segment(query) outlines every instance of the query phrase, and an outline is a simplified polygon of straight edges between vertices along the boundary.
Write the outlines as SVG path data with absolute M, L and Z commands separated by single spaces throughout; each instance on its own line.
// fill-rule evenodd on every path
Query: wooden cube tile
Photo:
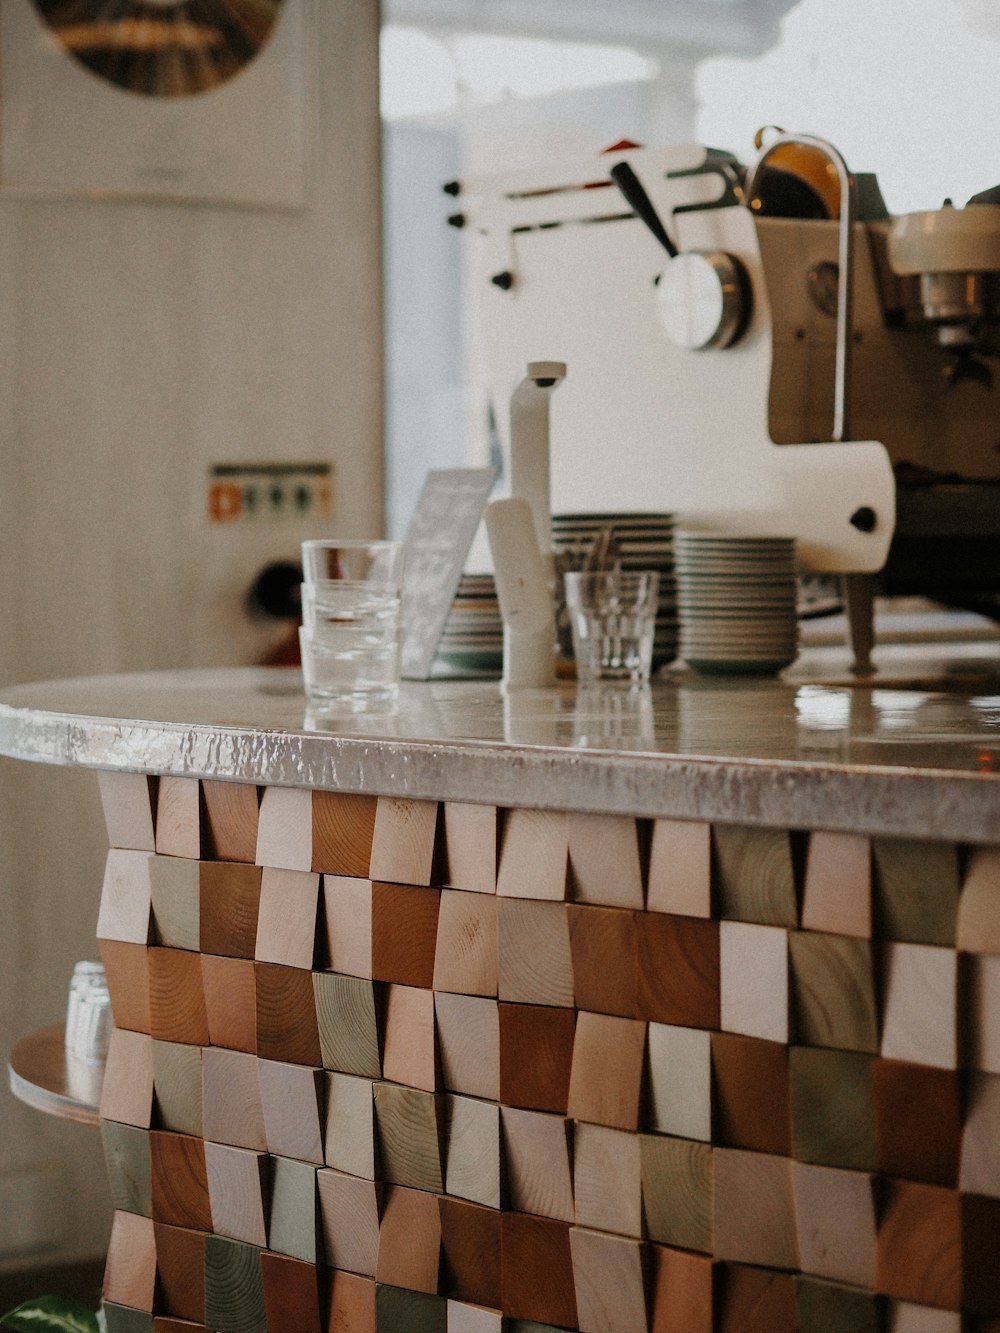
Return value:
M 107 1301 L 101 1304 L 107 1333 L 153 1333 L 155 1326 L 154 1315 Z
M 324 1130 L 326 1081 L 323 1069 L 277 1061 L 261 1060 L 257 1063 L 267 1150 L 274 1155 L 295 1158 L 321 1165 L 324 1160 Z
M 876 1170 L 877 1154 L 871 1068 L 874 1060 L 865 1054 L 795 1046 L 790 1052 L 793 1153 L 796 1160 L 863 1171 Z
M 961 1150 L 959 1183 L 962 1191 L 1000 1198 L 1000 1077 L 974 1073 L 969 1076 L 966 1117 L 961 1132 Z
M 948 1311 L 901 1301 L 887 1301 L 887 1327 L 891 1333 L 960 1333 L 964 1326 L 961 1314 L 956 1311 Z M 976 1325 L 976 1333 L 993 1333 L 992 1325 L 979 1320 Z
M 203 1131 L 206 1139 L 219 1143 L 264 1152 L 266 1145 L 257 1060 L 253 1054 L 210 1047 L 203 1052 Z
M 713 1156 L 714 1190 L 714 1253 L 721 1259 L 773 1268 L 793 1269 L 799 1267 L 790 1158 L 718 1147 Z
M 447 1303 L 444 1297 L 387 1284 L 376 1283 L 376 1316 L 378 1333 L 394 1333 L 398 1330 L 406 1329 L 408 1333 L 446 1333 L 447 1319 Z
M 501 1218 L 501 1306 L 508 1317 L 573 1328 L 577 1327 L 578 1322 L 569 1225 L 563 1222 L 517 1213 L 502 1213 Z
M 881 1303 L 872 1291 L 797 1274 L 794 1280 L 795 1296 L 800 1328 L 806 1329 L 821 1329 L 828 1333 L 879 1333 L 883 1325 L 880 1315 Z
M 200 948 L 206 954 L 253 959 L 255 953 L 262 874 L 261 867 L 236 863 L 202 862 L 200 866 Z
M 200 785 L 198 779 L 172 776 L 163 776 L 158 779 L 155 830 L 156 851 L 161 854 L 198 860 L 201 855 L 201 830 Z
M 119 1211 L 114 1214 L 104 1274 L 103 1289 L 104 1299 L 148 1312 L 153 1311 L 156 1280 L 156 1251 L 152 1219 Z
M 205 1145 L 202 1139 L 165 1131 L 152 1131 L 150 1138 L 152 1212 L 154 1221 L 197 1231 L 210 1232 L 212 1227 L 205 1158 Z
M 503 1134 L 507 1186 L 510 1207 L 516 1211 L 572 1222 L 576 1218 L 573 1189 L 572 1122 L 560 1115 L 526 1110 L 504 1106 L 500 1112 Z
M 712 1138 L 711 1033 L 698 1029 L 649 1023 L 647 1048 L 649 1101 L 649 1128 L 662 1133 L 707 1141 Z
M 499 972 L 498 901 L 493 895 L 446 890 L 441 893 L 432 981 L 433 990 L 494 997 L 498 994 Z M 521 906 L 517 900 L 506 900 L 505 906 Z
M 650 911 L 709 919 L 712 908 L 711 826 L 704 822 L 661 819 L 653 822 L 648 874 L 647 907 Z
M 205 1316 L 204 1260 L 206 1235 L 199 1231 L 181 1228 L 158 1222 L 154 1224 L 159 1292 L 157 1307 L 159 1312 L 203 1324 Z
M 149 964 L 147 945 L 100 939 L 98 943 L 101 960 L 105 970 L 115 1027 L 149 1034 L 150 1029 Z
M 645 1287 L 644 1257 L 641 1244 L 635 1240 L 574 1227 L 570 1235 L 579 1326 L 585 1330 L 604 1330 L 608 1333 L 646 1333 L 649 1327 Z
M 722 1029 L 777 1042 L 788 1042 L 789 1036 L 788 932 L 778 927 L 724 920 L 720 925 L 720 1020 Z
M 951 1187 L 957 1186 L 962 1136 L 962 1088 L 956 1071 L 887 1060 L 875 1060 L 871 1068 L 879 1167 L 884 1174 Z
M 378 1175 L 378 1156 L 372 1079 L 334 1072 L 326 1074 L 326 1125 L 324 1145 L 324 1158 L 326 1165 L 341 1172 L 373 1181 Z
M 446 882 L 451 887 L 467 892 L 491 894 L 496 893 L 498 812 L 495 806 L 468 803 L 444 802 L 444 811 Z
M 202 797 L 204 804 L 204 819 L 203 834 L 206 856 L 214 860 L 255 863 L 261 790 L 254 784 L 224 781 L 202 780 Z
M 308 872 L 265 867 L 262 871 L 258 921 L 254 957 L 259 961 L 307 969 L 313 968 L 316 954 L 319 888 L 320 875 Z
M 438 802 L 380 796 L 377 800 L 369 873 L 373 879 L 413 885 L 431 885 L 434 865 L 435 839 L 438 817 Z
M 575 1001 L 578 1009 L 636 1019 L 640 1013 L 638 996 L 639 980 L 637 945 L 637 914 L 629 910 L 572 904 L 568 908 L 569 928 Z M 659 922 L 666 918 L 650 917 L 651 921 Z
M 214 1046 L 251 1053 L 256 1053 L 256 985 L 254 963 L 249 959 L 201 954 L 202 981 L 210 1042 Z
M 499 962 L 498 993 L 501 1000 L 517 1003 L 572 1007 L 574 1003 L 574 982 L 569 927 L 568 904 L 561 902 L 514 898 L 496 899 L 499 940 Z
M 448 1094 L 444 1098 L 445 1126 L 445 1188 L 448 1194 L 495 1209 L 501 1205 L 501 1109 L 495 1102 Z
M 200 955 L 183 950 L 153 947 L 148 952 L 150 995 L 150 1034 L 158 1040 L 206 1047 L 210 1040 L 202 979 Z
M 313 973 L 312 978 L 323 1066 L 328 1069 L 363 1076 L 376 1077 L 382 1074 L 382 1050 L 385 1018 L 382 986 L 360 978 L 328 973 Z
M 101 1118 L 135 1126 L 141 1129 L 150 1129 L 153 1113 L 153 1070 L 152 1041 L 148 1035 L 121 1029 L 112 1029 L 101 1094 L 100 1109 Z
M 440 891 L 436 889 L 372 881 L 372 974 L 375 979 L 429 990 L 433 987 L 440 901 Z
M 386 1079 L 430 1092 L 436 1091 L 440 1083 L 437 1051 L 434 992 L 430 990 L 399 985 L 388 985 L 386 994 L 385 1033 L 383 1056 L 383 1074 Z
M 260 866 L 305 871 L 318 868 L 313 865 L 313 794 L 306 789 L 294 787 L 266 787 L 263 792 L 259 809 L 255 861 Z
M 881 1054 L 886 1058 L 954 1070 L 958 1062 L 958 954 L 951 949 L 918 944 L 890 943 L 883 947 L 884 1004 Z
M 294 1329 L 296 1333 L 326 1333 L 324 1310 L 326 1293 L 321 1270 L 315 1265 L 283 1255 L 264 1252 L 260 1257 L 264 1302 L 268 1329 Z
M 267 1245 L 266 1224 L 270 1206 L 270 1164 L 268 1154 L 208 1141 L 205 1145 L 206 1168 L 213 1233 L 262 1247 Z
M 718 1301 L 718 1333 L 794 1333 L 799 1328 L 793 1275 L 744 1264 L 719 1264 L 720 1286 Z
M 720 1020 L 720 926 L 717 922 L 660 913 L 645 913 L 635 915 L 637 973 L 638 977 L 637 1016 L 658 1022 L 689 1027 L 718 1028 Z
M 152 938 L 152 926 L 150 864 L 153 858 L 148 852 L 112 849 L 108 853 L 105 865 L 97 927 L 99 939 L 142 945 L 148 944 Z
M 205 1320 L 207 1327 L 219 1333 L 268 1333 L 259 1248 L 220 1236 L 207 1236 L 205 1244 Z
M 886 1183 L 878 1234 L 876 1258 L 876 1291 L 897 1299 L 953 1310 L 961 1308 L 962 1290 L 962 1233 L 961 1200 L 958 1192 L 927 1184 L 889 1179 Z
M 332 1270 L 331 1281 L 328 1333 L 376 1333 L 376 1285 L 373 1279 L 340 1270 Z
M 435 1009 L 443 1087 L 451 1091 L 498 1101 L 500 1097 L 500 1043 L 499 1008 L 496 1001 L 489 998 L 437 993 L 435 997 Z
M 648 1248 L 650 1262 L 652 1288 L 650 1333 L 713 1333 L 715 1301 L 715 1261 L 707 1255 L 651 1244 Z
M 154 1040 L 152 1044 L 154 1091 L 157 1127 L 195 1136 L 202 1136 L 202 1047 Z
M 506 1105 L 566 1114 L 574 1056 L 574 1040 L 577 1017 L 575 1011 L 552 1006 L 514 1005 L 502 1003 L 499 1007 L 499 1070 L 500 1100 Z
M 378 798 L 369 795 L 315 790 L 312 795 L 312 869 L 336 875 L 366 878 L 371 876 L 370 865 Z
M 268 1217 L 268 1242 L 270 1250 L 313 1264 L 322 1258 L 322 1243 L 317 1190 L 317 1167 L 311 1163 L 271 1155 L 271 1174 L 270 1210 Z
M 793 928 L 798 924 L 798 904 L 790 835 L 785 830 L 715 824 L 713 828 L 713 845 L 720 915 L 725 919 L 767 926 Z
M 823 1278 L 870 1289 L 874 1283 L 876 1236 L 876 1207 L 873 1177 L 868 1173 L 848 1171 L 792 1161 L 791 1169 L 795 1219 L 800 1266 L 803 1271 Z
M 964 957 L 963 961 L 967 971 L 968 985 L 965 1038 L 968 1062 L 974 1069 L 1000 1075 L 1000 957 L 981 955 Z
M 439 1199 L 442 1251 L 444 1266 L 443 1287 L 449 1296 L 489 1307 L 499 1307 L 501 1299 L 501 1216 L 498 1211 L 459 1199 L 443 1197 Z
M 864 835 L 824 831 L 815 831 L 809 834 L 804 883 L 801 922 L 803 929 L 868 940 L 872 933 L 872 857 L 871 840 Z
M 791 1148 L 791 1103 L 788 1047 L 783 1044 L 735 1034 L 718 1032 L 710 1034 L 715 1116 L 714 1135 L 720 1144 L 768 1153 L 789 1155 Z
M 448 1333 L 502 1333 L 503 1325 L 503 1317 L 501 1309 L 492 1309 L 478 1305 L 449 1299 L 447 1303 L 447 1325 Z
M 639 910 L 645 905 L 637 821 L 627 816 L 572 813 L 567 816 L 569 856 L 574 898 L 577 902 Z
M 174 1318 L 170 1316 L 157 1315 L 153 1318 L 152 1327 L 152 1333 L 206 1333 L 205 1327 L 203 1323 Z
M 385 1191 L 378 1249 L 376 1278 L 378 1282 L 428 1294 L 435 1294 L 439 1291 L 441 1271 L 441 1224 L 437 1197 L 433 1194 L 393 1185 Z
M 313 983 L 314 974 L 303 969 L 267 963 L 255 963 L 257 1052 L 262 1059 L 284 1060 L 293 1063 L 315 1066 L 323 1064 Z
M 200 949 L 200 862 L 180 858 L 157 855 L 149 858 L 148 869 L 151 892 L 153 939 L 158 945 L 194 951 Z
M 568 1114 L 575 1119 L 626 1130 L 638 1129 L 646 1039 L 646 1025 L 639 1021 L 583 1012 L 578 1015 L 573 1051 L 572 1068 L 568 1099 Z
M 981 847 L 971 853 L 961 887 L 957 915 L 956 941 L 958 949 L 975 954 L 1000 955 L 1000 909 L 997 902 L 998 887 L 1000 883 L 1000 847 Z
M 1000 1278 L 995 1260 L 997 1237 L 1000 1232 L 1000 1200 L 976 1194 L 963 1194 L 961 1199 L 962 1243 L 962 1308 L 984 1320 L 1000 1319 Z
M 947 946 L 955 945 L 959 889 L 959 864 L 957 847 L 951 842 L 924 842 L 877 838 L 872 843 L 876 875 L 876 913 L 881 937 L 899 941 Z
M 372 880 L 327 874 L 322 876 L 322 896 L 323 908 L 321 960 L 324 968 L 334 972 L 367 979 L 372 978 L 372 931 L 373 889 Z
M 562 901 L 567 897 L 569 860 L 567 815 L 561 812 L 515 809 L 507 812 L 504 822 L 497 882 L 497 894 L 504 896 Z
M 638 1238 L 643 1235 L 641 1146 L 638 1134 L 581 1122 L 576 1125 L 574 1140 L 573 1192 L 575 1201 L 575 1219 L 578 1226 Z
M 97 773 L 100 796 L 105 822 L 109 846 L 118 849 L 130 849 L 151 852 L 155 851 L 154 818 L 157 779 L 147 775 L 106 771 Z
M 321 1169 L 317 1176 L 318 1193 L 326 1262 L 334 1268 L 374 1277 L 378 1255 L 380 1219 L 383 1195 L 382 1183 L 348 1175 L 329 1169 Z
M 416 1088 L 381 1082 L 374 1085 L 375 1110 L 382 1176 L 388 1182 L 440 1194 L 444 1188 L 443 1128 L 440 1101 L 436 1094 Z
M 713 1252 L 713 1154 L 710 1145 L 666 1136 L 643 1134 L 640 1140 L 643 1210 L 646 1232 L 650 1239 L 666 1245 L 708 1253 Z
M 822 1046 L 876 1053 L 879 1045 L 878 1019 L 871 945 L 868 940 L 816 932 L 796 931 L 789 935 L 791 971 L 792 1023 L 795 1039 L 799 1044 Z
M 144 1216 L 151 1216 L 151 1168 L 149 1130 L 102 1118 L 101 1135 L 112 1204 L 115 1209 Z

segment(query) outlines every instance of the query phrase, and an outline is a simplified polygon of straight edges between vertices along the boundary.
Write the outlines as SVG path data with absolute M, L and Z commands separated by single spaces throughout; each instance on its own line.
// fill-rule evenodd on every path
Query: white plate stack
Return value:
M 438 646 L 435 660 L 451 674 L 474 675 L 499 675 L 502 668 L 503 644 L 503 629 L 494 577 L 490 574 L 463 574 L 450 610 Z
M 783 537 L 755 537 L 699 532 L 678 532 L 675 538 L 681 657 L 691 669 L 708 674 L 773 674 L 794 661 L 798 652 L 797 588 L 794 539 Z

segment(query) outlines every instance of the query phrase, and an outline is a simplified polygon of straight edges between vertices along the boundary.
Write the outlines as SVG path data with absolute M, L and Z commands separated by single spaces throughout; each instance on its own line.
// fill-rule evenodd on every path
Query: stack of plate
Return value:
M 798 654 L 797 588 L 794 539 L 781 537 L 754 537 L 679 531 L 676 537 L 677 589 L 680 614 L 680 646 L 682 658 L 692 669 L 707 673 L 738 673 L 771 674 L 790 664 Z
M 673 661 L 677 655 L 678 625 L 673 543 L 674 517 L 669 513 L 569 513 L 554 515 L 552 519 L 553 545 L 561 571 L 598 567 L 592 563 L 596 549 L 607 549 L 607 563 L 617 561 L 625 571 L 654 570 L 659 572 L 659 601 L 653 650 L 652 669 L 657 669 Z M 560 600 L 559 612 L 560 646 L 570 653 L 567 622 L 564 635 L 562 621 L 564 610 Z
M 503 630 L 494 577 L 490 574 L 473 575 L 465 574 L 461 579 L 438 645 L 437 661 L 454 673 L 477 675 L 483 674 L 498 675 L 502 668 L 503 644 Z

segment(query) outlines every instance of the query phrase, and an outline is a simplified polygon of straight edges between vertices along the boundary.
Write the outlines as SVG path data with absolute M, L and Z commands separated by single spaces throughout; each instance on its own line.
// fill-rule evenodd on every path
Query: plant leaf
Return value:
M 46 1296 L 26 1302 L 0 1319 L 0 1329 L 10 1330 L 14 1333 L 98 1333 L 98 1322 L 94 1312 L 81 1305 L 66 1301 L 58 1297 Z

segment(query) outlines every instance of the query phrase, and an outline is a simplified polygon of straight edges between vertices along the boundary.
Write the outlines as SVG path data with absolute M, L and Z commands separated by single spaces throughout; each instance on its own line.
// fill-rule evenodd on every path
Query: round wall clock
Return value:
M 213 88 L 235 77 L 254 59 L 271 37 L 286 0 L 32 0 L 33 5 L 66 52 L 98 77 L 126 90 L 151 97 L 172 98 L 194 95 Z

